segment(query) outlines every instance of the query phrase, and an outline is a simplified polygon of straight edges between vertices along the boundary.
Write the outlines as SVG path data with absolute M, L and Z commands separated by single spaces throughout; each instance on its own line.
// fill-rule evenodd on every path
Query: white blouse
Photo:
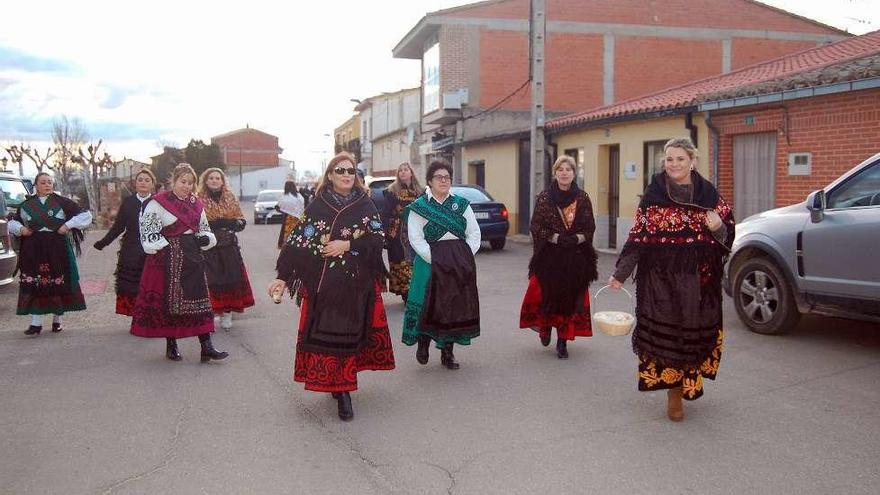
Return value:
M 410 244 L 416 253 L 427 263 L 431 263 L 431 253 L 429 243 L 425 240 L 424 233 L 424 228 L 429 221 L 414 211 L 410 210 L 407 222 L 407 228 Z M 481 242 L 481 234 L 479 226 L 474 213 L 469 205 L 464 212 L 463 215 L 467 222 L 465 243 L 466 242 L 474 255 L 480 248 Z M 454 234 L 447 232 L 439 240 L 450 240 L 459 239 Z M 428 188 L 426 195 L 442 205 L 442 201 L 437 199 Z
M 91 225 L 93 217 L 90 211 L 86 210 L 67 220 L 64 224 L 70 229 L 78 228 L 83 229 Z M 8 231 L 15 236 L 20 236 L 20 232 L 24 225 L 16 220 L 13 219 L 8 222 Z M 20 209 L 19 211 L 22 219 L 27 222 L 32 218 L 24 209 Z M 55 215 L 56 219 L 65 220 L 66 216 L 63 209 L 59 209 Z M 41 202 L 45 204 L 48 196 L 38 197 Z M 52 230 L 45 227 L 38 230 L 51 232 Z
M 140 218 L 141 244 L 146 254 L 154 254 L 168 245 L 168 240 L 160 233 L 163 228 L 178 221 L 177 217 L 165 209 L 159 202 L 154 200 L 147 204 Z M 216 245 L 216 239 L 209 226 L 205 212 L 202 211 L 199 223 L 199 232 L 196 236 L 208 236 L 209 244 L 200 248 L 204 251 L 210 249 Z M 192 234 L 193 230 L 187 229 L 183 234 Z
M 302 216 L 304 211 L 304 200 L 302 195 L 294 195 L 287 192 L 278 202 L 278 206 L 281 211 L 287 214 L 298 218 Z

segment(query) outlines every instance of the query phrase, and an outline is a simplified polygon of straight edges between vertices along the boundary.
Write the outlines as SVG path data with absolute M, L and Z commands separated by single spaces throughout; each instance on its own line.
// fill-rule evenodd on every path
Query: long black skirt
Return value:
M 431 244 L 431 273 L 425 290 L 424 307 L 419 325 L 422 332 L 434 338 L 478 337 L 480 330 L 479 297 L 478 297 L 475 259 L 466 241 L 458 240 L 440 241 Z

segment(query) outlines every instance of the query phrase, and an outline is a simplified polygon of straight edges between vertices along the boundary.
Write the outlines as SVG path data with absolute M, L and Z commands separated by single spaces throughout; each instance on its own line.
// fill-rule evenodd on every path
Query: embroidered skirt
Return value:
M 77 264 L 71 243 L 67 237 L 53 232 L 38 231 L 29 236 L 21 238 L 19 261 L 19 295 L 16 313 L 20 315 L 35 314 L 62 314 L 69 311 L 77 311 L 87 309 L 80 286 Z
M 651 391 L 681 387 L 684 400 L 695 400 L 703 396 L 703 378 L 714 380 L 717 374 L 723 349 L 723 330 L 718 330 L 716 345 L 710 356 L 697 368 L 664 367 L 648 357 L 643 356 L 639 358 L 638 373 L 638 390 L 643 391 Z
M 206 271 L 212 309 L 215 313 L 236 312 L 241 313 L 245 308 L 252 307 L 255 303 L 247 272 L 237 243 L 232 245 L 218 246 L 205 252 Z
M 184 338 L 214 332 L 213 312 L 210 303 L 205 275 L 204 260 L 193 235 L 185 235 L 177 238 L 168 238 L 170 244 L 155 254 L 147 255 L 138 293 L 135 303 L 130 333 L 137 336 L 152 338 Z
M 341 354 L 308 350 L 309 346 L 304 345 L 307 339 L 306 332 L 311 310 L 309 297 L 304 296 L 301 303 L 300 319 L 294 365 L 294 381 L 304 383 L 306 390 L 322 392 L 340 392 L 357 390 L 357 372 L 369 370 L 390 370 L 395 368 L 392 344 L 379 284 L 375 284 L 374 292 L 375 301 L 372 306 L 373 310 L 366 333 L 366 344 L 355 353 Z
M 590 301 L 589 290 L 584 290 L 575 307 L 575 311 L 571 315 L 549 314 L 542 310 L 542 293 L 540 284 L 536 276 L 532 276 L 529 280 L 529 284 L 521 307 L 520 328 L 531 328 L 543 336 L 549 334 L 551 327 L 556 327 L 559 338 L 566 340 L 573 340 L 577 337 L 587 337 L 592 336 Z
M 118 260 L 115 273 L 116 307 L 116 313 L 121 315 L 132 316 L 136 299 L 140 286 L 140 280 L 143 270 L 146 257 L 139 245 L 133 245 L 124 240 L 118 254 Z
M 468 346 L 472 339 L 480 336 L 480 321 L 475 259 L 468 245 L 463 240 L 437 241 L 431 245 L 432 264 L 426 263 L 419 255 L 415 258 L 412 278 L 404 318 L 402 341 L 408 346 L 416 343 L 419 335 L 429 336 L 440 347 L 449 342 Z

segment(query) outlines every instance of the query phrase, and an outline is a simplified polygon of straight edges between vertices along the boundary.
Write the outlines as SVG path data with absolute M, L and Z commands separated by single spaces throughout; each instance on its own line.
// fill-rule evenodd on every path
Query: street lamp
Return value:
M 8 158 L 6 157 L 2 157 L 4 158 L 0 159 L 0 162 L 2 162 L 2 168 L 5 173 L 7 170 L 7 166 Z

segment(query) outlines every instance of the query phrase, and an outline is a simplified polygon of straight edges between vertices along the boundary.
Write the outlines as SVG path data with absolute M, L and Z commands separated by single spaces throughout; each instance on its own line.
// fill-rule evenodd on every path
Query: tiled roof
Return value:
M 618 103 L 554 119 L 547 122 L 546 129 L 553 130 L 584 125 L 593 121 L 621 117 L 628 115 L 668 111 L 693 106 L 710 96 L 714 99 L 735 94 L 745 88 L 750 88 L 753 92 L 772 87 L 774 81 L 793 81 L 797 76 L 815 73 L 825 75 L 814 79 L 821 82 L 829 77 L 827 69 L 839 66 L 842 70 L 837 72 L 837 83 L 845 72 L 851 80 L 866 72 L 852 69 L 859 66 L 855 61 L 863 59 L 872 59 L 880 53 L 880 30 L 864 35 L 813 48 L 741 69 L 733 72 L 696 81 Z M 870 62 L 862 65 L 872 66 Z

